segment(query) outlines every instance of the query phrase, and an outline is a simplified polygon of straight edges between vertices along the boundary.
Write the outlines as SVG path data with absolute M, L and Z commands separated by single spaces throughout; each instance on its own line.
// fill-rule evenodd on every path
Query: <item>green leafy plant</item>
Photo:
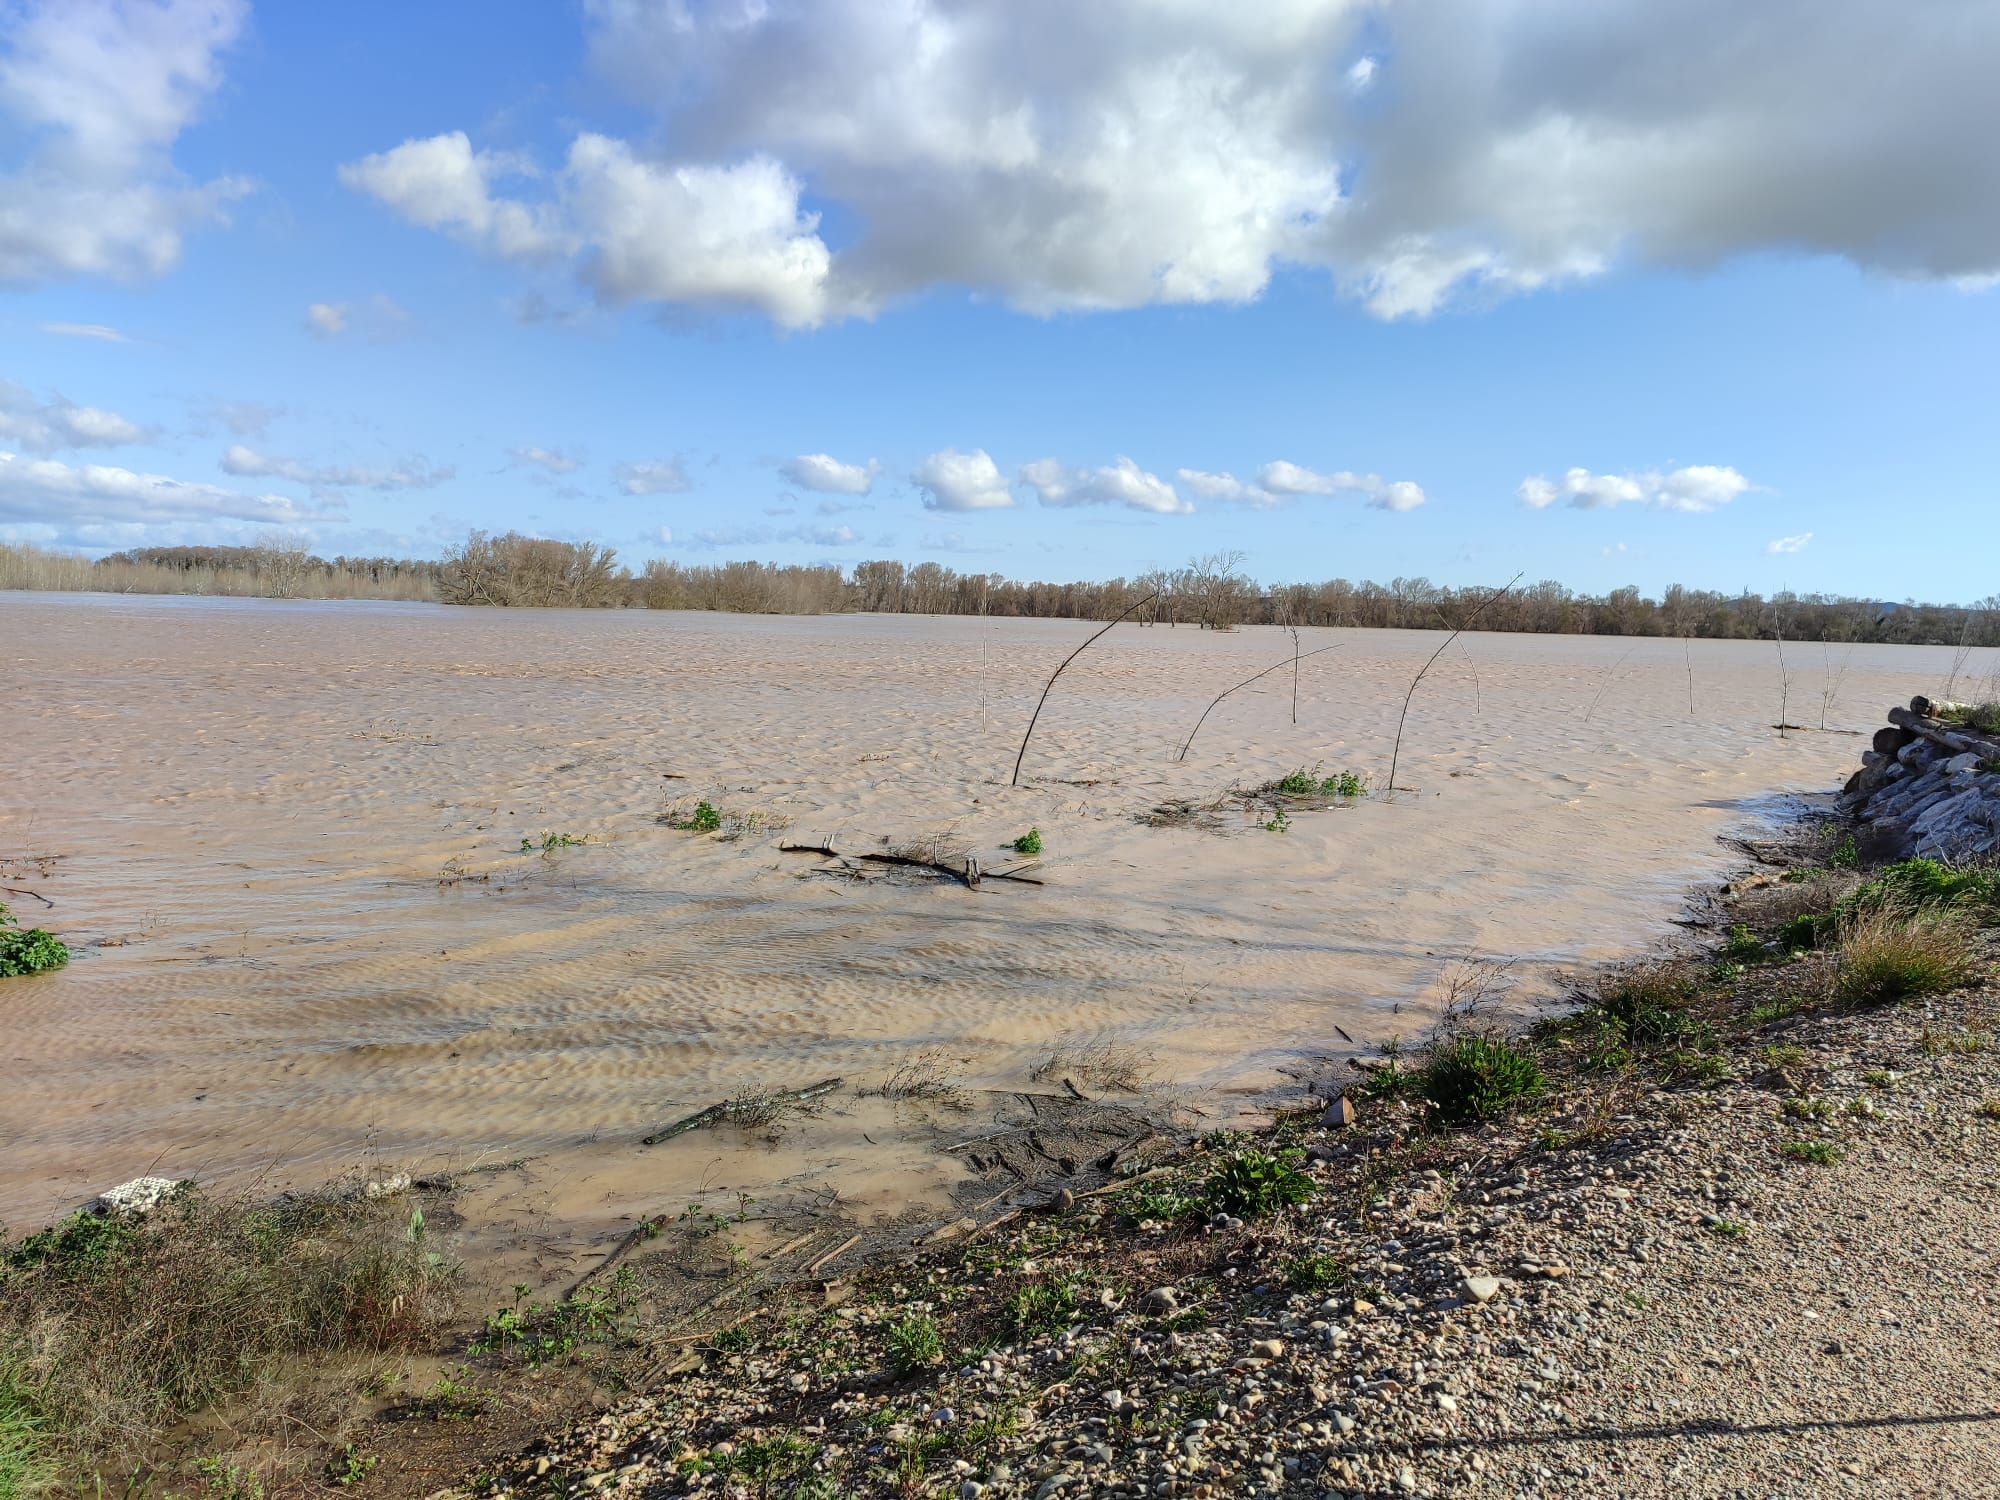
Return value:
M 675 826 L 691 831 L 705 833 L 718 831 L 722 825 L 722 815 L 716 807 L 704 799 L 698 802 L 694 810 L 685 820 Z
M 484 1414 L 493 1406 L 495 1398 L 492 1393 L 441 1375 L 436 1383 L 423 1395 L 412 1402 L 412 1414 L 440 1422 L 471 1421 Z
M 911 1313 L 889 1325 L 887 1341 L 887 1355 L 890 1366 L 897 1374 L 906 1376 L 942 1363 L 944 1355 L 942 1332 L 934 1318 L 925 1313 Z
M 1835 846 L 1828 857 L 1828 866 L 1835 869 L 1850 870 L 1857 868 L 1859 863 L 1859 852 L 1855 836 L 1848 832 Z
M 1043 840 L 1037 828 L 1031 827 L 1025 834 L 1012 841 L 1011 847 L 1015 853 L 1026 856 L 1040 855 L 1043 851 Z
M 1782 1145 L 1781 1152 L 1788 1159 L 1822 1165 L 1832 1165 L 1841 1160 L 1842 1153 L 1832 1142 L 1821 1140 L 1808 1141 L 1789 1141 Z
M 1288 832 L 1291 822 L 1289 816 L 1282 810 L 1278 810 L 1271 819 L 1260 825 L 1266 831 L 1282 834 Z
M 15 926 L 11 912 L 5 903 L 0 903 L 0 978 L 31 975 L 63 967 L 68 963 L 71 954 L 65 944 L 43 929 L 22 929 Z
M 1446 1124 L 1461 1125 L 1493 1118 L 1514 1102 L 1538 1097 L 1546 1088 L 1545 1076 L 1531 1052 L 1524 1047 L 1498 1035 L 1468 1031 L 1449 1036 L 1431 1049 L 1423 1073 L 1423 1091 Z
M 1356 772 L 1341 772 L 1322 777 L 1319 764 L 1310 769 L 1298 768 L 1269 784 L 1264 790 L 1284 795 L 1304 797 L 1333 797 L 1352 799 L 1366 795 L 1369 778 Z
M 622 1269 L 607 1287 L 586 1287 L 567 1300 L 549 1304 L 522 1301 L 526 1286 L 516 1287 L 516 1304 L 485 1318 L 481 1333 L 468 1347 L 468 1353 L 519 1358 L 532 1368 L 567 1360 L 585 1345 L 607 1343 L 617 1336 L 623 1318 L 633 1304 L 635 1281 L 629 1269 Z
M 1271 1154 L 1249 1146 L 1231 1151 L 1218 1161 L 1204 1185 L 1204 1204 L 1211 1213 L 1223 1213 L 1247 1219 L 1265 1217 L 1291 1205 L 1307 1202 L 1317 1190 L 1317 1185 L 1299 1167 L 1304 1154 L 1293 1149 Z
M 338 1487 L 351 1488 L 363 1482 L 379 1463 L 379 1455 L 363 1455 L 353 1443 L 346 1443 L 343 1452 L 329 1462 L 327 1473 L 330 1480 Z
M 195 1460 L 195 1471 L 203 1476 L 207 1492 L 216 1500 L 264 1500 L 265 1488 L 260 1478 L 251 1470 L 228 1464 L 219 1457 L 207 1457 Z
M 719 1331 L 710 1342 L 717 1352 L 727 1355 L 737 1355 L 749 1353 L 756 1345 L 755 1337 L 746 1327 L 731 1327 Z
M 1761 963 L 1771 956 L 1769 948 L 1744 924 L 1736 923 L 1731 926 L 1729 938 L 1722 951 L 1727 961 L 1749 965 Z

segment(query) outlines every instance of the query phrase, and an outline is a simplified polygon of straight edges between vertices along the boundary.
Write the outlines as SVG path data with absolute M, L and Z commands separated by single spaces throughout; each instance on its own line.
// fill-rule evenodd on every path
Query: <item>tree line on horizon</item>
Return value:
M 993 573 L 961 573 L 936 562 L 865 561 L 852 565 L 648 561 L 636 575 L 603 545 L 475 531 L 439 559 L 319 557 L 294 538 L 275 537 L 255 546 L 178 546 L 129 549 L 95 561 L 31 546 L 0 544 L 0 588 L 420 600 L 467 606 L 619 608 L 809 615 L 854 612 L 1109 620 L 1127 613 L 1140 624 L 1229 630 L 1244 625 L 1456 630 L 1478 609 L 1477 629 L 1504 632 L 2000 647 L 2000 595 L 1962 606 L 1783 592 L 1769 597 L 1671 586 L 1654 599 L 1629 586 L 1592 596 L 1550 581 L 1515 586 L 1496 596 L 1492 586 L 1451 587 L 1422 578 L 1259 585 L 1244 572 L 1241 552 L 1214 552 L 1179 567 L 1103 581 L 1024 582 Z

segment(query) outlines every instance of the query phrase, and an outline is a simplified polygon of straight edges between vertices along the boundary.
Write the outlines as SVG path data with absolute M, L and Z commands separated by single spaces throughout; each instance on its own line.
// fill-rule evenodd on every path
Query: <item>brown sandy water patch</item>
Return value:
M 1092 627 L 1073 622 L 474 611 L 388 604 L 0 596 L 0 653 L 10 684 L 0 855 L 57 854 L 38 919 L 79 949 L 68 971 L 7 984 L 0 1218 L 26 1226 L 140 1171 L 311 1176 L 365 1157 L 416 1167 L 533 1159 L 474 1196 L 470 1211 L 547 1245 L 578 1246 L 696 1195 L 839 1193 L 861 1215 L 946 1199 L 964 1169 L 934 1152 L 935 1123 L 884 1102 L 844 1098 L 778 1140 L 719 1130 L 644 1149 L 638 1136 L 717 1097 L 837 1075 L 870 1085 L 921 1048 L 950 1048 L 971 1087 L 1016 1088 L 1058 1035 L 1133 1043 L 1218 1122 L 1304 1059 L 1422 1032 L 1437 971 L 1457 955 L 1520 955 L 1520 1003 L 1552 994 L 1554 967 L 1631 954 L 1662 932 L 1688 882 L 1728 863 L 1715 838 L 1772 791 L 1834 786 L 1858 750 L 1849 735 L 1776 735 L 1777 660 L 1767 643 L 1466 636 L 1418 692 L 1402 754 L 1407 794 L 1293 816 L 1288 833 L 1145 826 L 1148 811 L 1175 798 L 1202 804 L 1305 764 L 1382 774 L 1404 685 L 1437 640 L 1411 632 L 1320 631 L 1293 727 L 1288 674 L 1217 709 L 1185 764 L 1172 755 L 1213 693 L 1290 651 L 1282 632 L 1121 627 L 1070 668 L 1049 703 L 1017 789 L 1004 780 L 1045 672 Z M 1043 885 L 964 888 L 925 878 L 831 881 L 765 833 L 726 842 L 662 826 L 662 810 L 697 798 L 866 850 L 949 827 L 989 865 L 1031 824 L 1044 834 Z M 1831 718 L 1858 725 L 1949 671 L 1950 649 L 1857 647 Z M 520 850 L 550 832 L 591 840 L 544 854 Z

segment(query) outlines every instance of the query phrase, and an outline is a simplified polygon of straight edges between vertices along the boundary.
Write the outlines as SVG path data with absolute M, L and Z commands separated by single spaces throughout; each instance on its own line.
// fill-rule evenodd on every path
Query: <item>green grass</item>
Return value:
M 1933 860 L 1916 858 L 1885 867 L 1872 879 L 1841 904 L 1841 914 L 1862 913 L 1881 908 L 1892 908 L 1906 912 L 1949 907 L 2000 913 L 2000 874 L 1989 868 L 1956 869 Z
M 1835 989 L 1838 999 L 1851 1006 L 1876 1006 L 1950 991 L 1970 982 L 1977 972 L 1964 922 L 1945 915 L 1906 915 L 1885 907 L 1860 917 L 1845 932 Z
M 1349 1277 L 1348 1265 L 1330 1253 L 1296 1258 L 1286 1267 L 1286 1283 L 1291 1290 L 1306 1293 L 1317 1293 L 1345 1285 Z
M 1725 961 L 1747 965 L 1755 965 L 1766 961 L 1773 956 L 1771 950 L 1744 924 L 1738 923 L 1731 926 L 1729 938 L 1721 952 Z
M 1015 853 L 1026 856 L 1039 856 L 1043 851 L 1043 841 L 1038 829 L 1032 826 L 1025 834 L 1012 841 L 1011 847 Z
M 1075 1322 L 1079 1311 L 1078 1285 L 1074 1279 L 1050 1277 L 1016 1291 L 1009 1303 L 1009 1318 L 1020 1337 L 1059 1333 Z
M 15 926 L 11 912 L 5 903 L 0 903 L 0 978 L 26 976 L 60 968 L 68 963 L 71 954 L 65 944 L 43 929 L 22 929 Z
M 1684 1010 L 1696 991 L 1694 983 L 1680 967 L 1668 965 L 1644 965 L 1619 971 L 1603 983 L 1591 1006 L 1628 1044 L 1645 1044 L 1669 1041 L 1689 1031 L 1693 1023 Z
M 41 1428 L 26 1397 L 16 1387 L 11 1369 L 0 1368 L 0 1500 L 22 1500 L 43 1488 L 52 1476 L 52 1467 L 45 1452 Z
M 1961 705 L 1945 710 L 1940 716 L 1947 722 L 1961 726 L 1982 734 L 2000 734 L 2000 702 L 1990 702 L 1976 705 Z
M 941 1364 L 944 1357 L 942 1333 L 934 1318 L 925 1313 L 911 1313 L 890 1325 L 887 1338 L 887 1356 L 890 1367 L 896 1374 L 906 1376 Z
M 1782 1144 L 1781 1151 L 1787 1159 L 1821 1165 L 1833 1165 L 1842 1159 L 1842 1152 L 1832 1142 L 1821 1140 L 1809 1141 L 1790 1141 Z
M 1422 1090 L 1447 1125 L 1465 1125 L 1493 1118 L 1514 1103 L 1538 1097 L 1546 1090 L 1546 1078 L 1530 1050 L 1501 1036 L 1464 1031 L 1432 1047 L 1422 1072 Z
M 1788 1117 L 1805 1120 L 1822 1120 L 1832 1117 L 1835 1108 L 1829 1099 L 1817 1097 L 1807 1098 L 1795 1097 L 1783 1101 L 1782 1112 Z
M 1759 1026 L 1769 1025 L 1809 1011 L 1814 1007 L 1809 999 L 1795 995 L 1777 996 L 1755 1006 L 1747 1014 L 1747 1019 L 1752 1025 Z

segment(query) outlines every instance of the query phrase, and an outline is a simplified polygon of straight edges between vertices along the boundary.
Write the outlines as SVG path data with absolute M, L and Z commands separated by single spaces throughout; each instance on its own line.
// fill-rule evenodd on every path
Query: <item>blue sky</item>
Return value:
M 1253 18 L 1168 0 L 974 7 L 889 2 L 259 6 L 214 0 L 0 4 L 0 538 L 86 549 L 302 530 L 322 552 L 434 554 L 474 526 L 601 540 L 627 559 L 911 560 L 1041 578 L 1123 575 L 1232 547 L 1260 579 L 1553 577 L 1580 589 L 1685 584 L 1969 600 L 1994 593 L 2000 242 L 1999 108 L 1975 65 L 2000 45 L 1994 8 L 1941 2 L 1901 20 L 1864 3 L 1594 7 L 1575 0 L 1479 7 L 1288 0 Z

